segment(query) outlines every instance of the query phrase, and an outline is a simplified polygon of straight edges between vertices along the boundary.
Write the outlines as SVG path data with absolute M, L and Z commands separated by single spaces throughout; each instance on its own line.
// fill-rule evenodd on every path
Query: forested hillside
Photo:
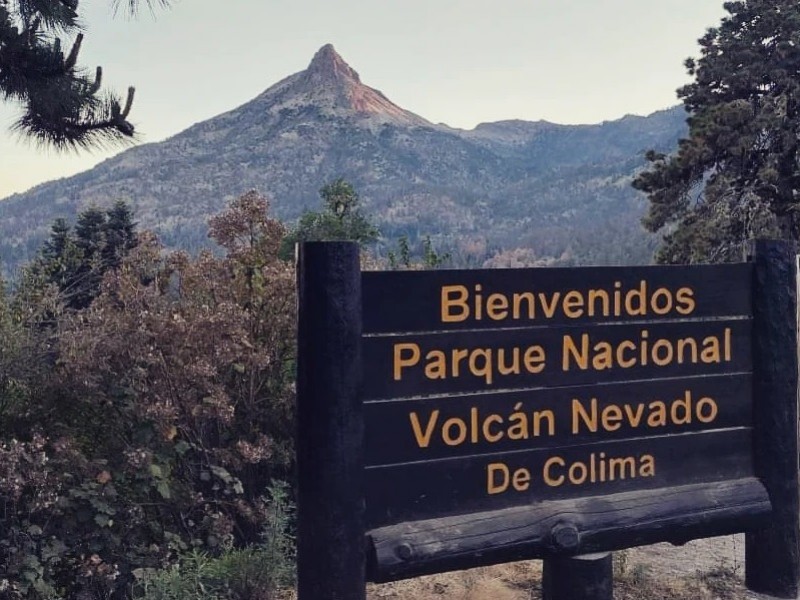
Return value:
M 407 235 L 414 245 L 421 236 L 430 235 L 438 247 L 451 253 L 456 264 L 552 264 L 648 263 L 657 240 L 640 227 L 645 198 L 629 186 L 634 175 L 644 164 L 645 150 L 672 148 L 685 129 L 683 108 L 675 108 L 644 117 L 630 116 L 596 125 L 559 125 L 546 122 L 506 121 L 482 124 L 469 132 L 432 123 L 395 105 L 380 92 L 363 84 L 355 71 L 328 45 L 317 53 L 306 70 L 288 77 L 239 108 L 193 126 L 166 141 L 134 147 L 86 172 L 44 184 L 0 202 L 0 251 L 6 273 L 34 254 L 57 216 L 72 221 L 80 210 L 94 204 L 104 209 L 120 199 L 131 204 L 140 226 L 156 231 L 167 245 L 195 251 L 208 245 L 206 219 L 239 194 L 254 188 L 270 197 L 277 217 L 290 221 L 317 204 L 318 189 L 338 176 L 352 182 L 362 197 L 364 208 L 382 230 L 385 242 L 376 249 L 380 255 L 400 235 Z

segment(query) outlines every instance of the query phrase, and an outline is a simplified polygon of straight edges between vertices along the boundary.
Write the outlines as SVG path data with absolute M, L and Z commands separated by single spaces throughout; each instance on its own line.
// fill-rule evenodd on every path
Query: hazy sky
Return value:
M 516 118 L 582 124 L 618 118 L 626 114 L 645 114 L 676 104 L 675 89 L 688 80 L 682 61 L 697 54 L 697 39 L 723 16 L 722 0 L 399 0 L 179 0 L 171 9 L 151 15 L 145 10 L 135 21 L 124 15 L 112 16 L 109 0 L 82 0 L 80 7 L 87 33 L 80 59 L 85 67 L 103 66 L 105 86 L 123 93 L 129 84 L 138 88 L 131 117 L 144 143 L 160 141 L 196 123 L 243 104 L 280 79 L 305 68 L 316 50 L 329 41 L 361 77 L 363 82 L 384 92 L 394 102 L 433 121 L 469 129 L 484 121 Z M 18 109 L 0 104 L 0 198 L 47 180 L 83 171 L 120 150 L 63 155 L 36 148 L 8 131 Z

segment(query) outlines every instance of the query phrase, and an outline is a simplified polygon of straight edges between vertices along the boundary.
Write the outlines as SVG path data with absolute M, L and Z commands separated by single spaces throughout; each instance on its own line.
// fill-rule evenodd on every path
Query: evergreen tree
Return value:
M 68 247 L 71 243 L 70 232 L 70 228 L 67 222 L 64 218 L 57 218 L 52 225 L 50 237 L 44 244 L 41 251 L 42 257 L 49 261 L 56 261 L 66 253 Z
M 102 253 L 106 243 L 105 233 L 106 223 L 106 216 L 103 211 L 95 207 L 91 207 L 79 213 L 75 228 L 75 244 L 79 252 L 80 258 L 74 277 L 67 288 L 61 291 L 65 291 L 68 306 L 79 310 L 87 307 L 99 291 L 100 283 L 106 268 L 102 261 Z
M 101 253 L 103 263 L 106 268 L 117 268 L 120 264 L 123 257 L 136 246 L 136 224 L 133 219 L 133 213 L 129 206 L 123 201 L 117 201 L 106 213 L 107 218 L 104 227 L 105 243 Z
M 87 308 L 99 293 L 101 281 L 108 270 L 118 268 L 122 260 L 138 243 L 132 212 L 126 203 L 119 201 L 106 211 L 93 206 L 79 213 L 74 229 L 70 228 L 65 219 L 56 219 L 52 226 L 49 239 L 45 241 L 37 258 L 23 275 L 23 287 L 54 285 L 58 289 L 63 305 L 71 309 L 80 310 Z
M 70 282 L 74 280 L 80 264 L 80 255 L 72 235 L 71 229 L 64 218 L 58 218 L 52 224 L 50 237 L 45 242 L 40 252 L 40 258 L 41 268 L 46 280 L 57 285 L 59 289 L 66 289 Z
M 421 259 L 417 260 L 412 259 L 410 243 L 407 235 L 403 235 L 398 239 L 397 246 L 397 250 L 389 250 L 387 254 L 389 265 L 392 270 L 413 269 L 436 269 L 441 267 L 452 260 L 452 256 L 449 252 L 441 253 L 437 252 L 429 236 L 425 237 L 422 242 L 422 254 Z
M 650 151 L 647 156 L 652 165 L 633 182 L 635 187 L 647 193 L 651 204 L 643 223 L 650 231 L 666 233 L 656 258 L 661 263 L 679 263 L 741 260 L 744 241 L 755 236 L 779 236 L 790 240 L 799 238 L 798 195 L 800 191 L 800 166 L 798 162 L 800 124 L 800 4 L 795 0 L 745 0 L 724 3 L 728 15 L 700 39 L 701 58 L 686 60 L 686 68 L 695 81 L 677 91 L 688 113 L 689 134 L 670 157 Z
M 361 212 L 359 206 L 360 198 L 352 185 L 341 177 L 321 187 L 320 194 L 324 207 L 323 212 L 305 212 L 301 217 L 296 227 L 289 232 L 282 242 L 281 257 L 289 260 L 293 255 L 295 243 L 302 241 L 355 241 L 363 246 L 377 240 L 379 231 Z
M 59 147 L 96 146 L 125 139 L 133 136 L 134 128 L 128 119 L 134 95 L 134 88 L 129 88 L 125 101 L 113 94 L 101 94 L 102 69 L 98 66 L 93 76 L 89 76 L 77 64 L 83 39 L 78 12 L 78 0 L 0 0 L 0 99 L 19 101 L 25 111 L 14 127 L 33 139 Z M 130 9 L 135 10 L 138 0 L 127 0 Z M 149 4 L 156 2 L 166 5 L 166 0 L 144 0 Z

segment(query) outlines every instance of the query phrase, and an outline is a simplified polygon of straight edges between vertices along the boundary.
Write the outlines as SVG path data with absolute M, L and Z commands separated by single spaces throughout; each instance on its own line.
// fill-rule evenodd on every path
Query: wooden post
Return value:
M 363 479 L 363 415 L 360 395 L 361 377 L 361 281 L 358 244 L 349 242 L 315 242 L 298 245 L 298 341 L 297 430 L 298 502 L 297 559 L 299 600 L 365 600 L 365 535 Z
M 609 552 L 563 558 L 547 559 L 543 561 L 542 594 L 543 600 L 613 600 L 613 571 L 612 556 Z
M 797 252 L 794 242 L 759 240 L 754 243 L 750 253 L 754 268 L 753 284 L 754 460 L 756 473 L 766 486 L 773 508 L 770 524 L 763 529 L 746 534 L 746 585 L 750 590 L 782 598 L 796 598 L 800 589 L 800 507 L 798 503 L 798 412 L 797 303 Z

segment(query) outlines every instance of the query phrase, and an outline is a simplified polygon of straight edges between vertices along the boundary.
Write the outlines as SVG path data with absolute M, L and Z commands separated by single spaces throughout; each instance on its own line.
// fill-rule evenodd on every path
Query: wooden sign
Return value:
M 337 243 L 302 245 L 298 267 L 300 296 L 298 378 L 299 564 L 301 600 L 326 597 L 363 598 L 363 580 L 381 581 L 524 558 L 547 558 L 751 530 L 764 548 L 748 548 L 748 582 L 761 591 L 787 590 L 800 579 L 798 552 L 788 552 L 798 544 L 797 445 L 796 267 L 793 246 L 765 241 L 751 262 L 733 265 L 658 267 L 382 272 L 359 272 L 357 245 Z M 320 567 L 319 546 L 341 548 Z M 780 581 L 763 573 L 768 561 L 782 573 Z M 339 595 L 331 594 L 331 585 L 343 586 Z
M 752 264 L 682 267 L 531 269 L 382 273 L 362 273 L 363 338 L 363 393 L 366 434 L 366 517 L 369 528 L 538 502 L 752 477 L 751 294 Z

